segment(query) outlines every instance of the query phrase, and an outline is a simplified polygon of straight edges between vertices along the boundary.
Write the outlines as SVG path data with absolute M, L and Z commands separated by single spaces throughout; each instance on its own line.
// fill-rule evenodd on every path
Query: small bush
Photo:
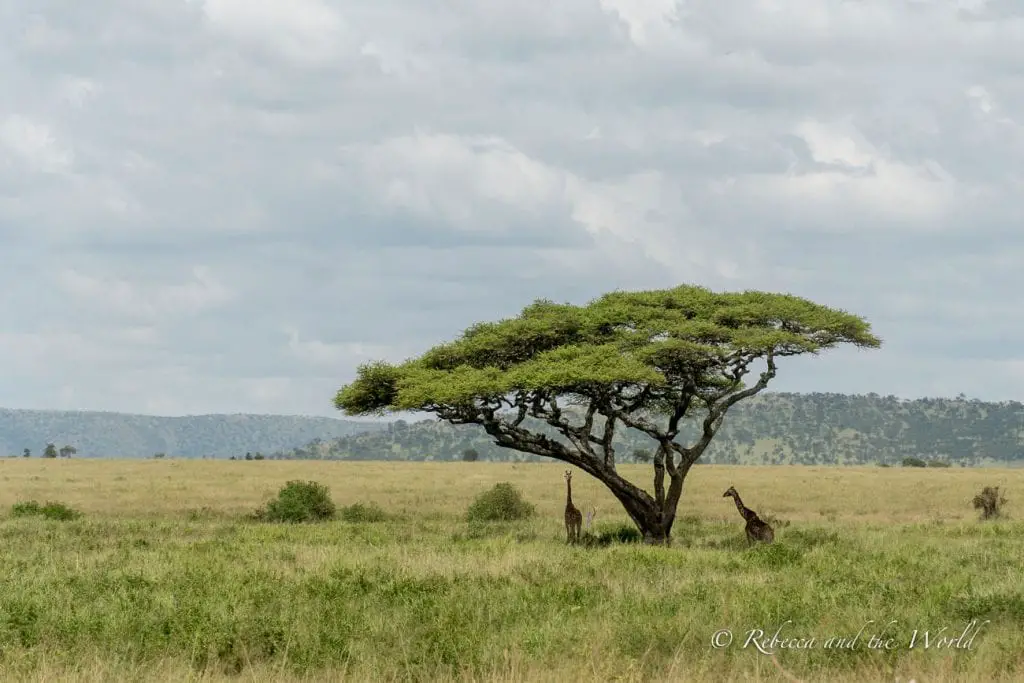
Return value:
M 981 519 L 985 520 L 996 518 L 1002 516 L 1002 512 L 1001 507 L 1007 502 L 1005 497 L 1001 496 L 999 491 L 999 487 L 984 487 L 982 491 L 974 497 L 972 502 L 974 509 L 981 510 Z
M 504 482 L 496 484 L 493 488 L 478 495 L 467 511 L 467 521 L 513 521 L 529 518 L 535 514 L 535 507 L 523 498 L 519 490 L 510 483 Z
M 361 503 L 357 503 L 343 507 L 339 511 L 339 516 L 343 521 L 352 523 L 367 522 L 371 523 L 387 521 L 390 517 L 384 510 L 374 503 L 365 504 Z
M 82 513 L 62 503 L 56 502 L 47 502 L 42 505 L 34 500 L 16 503 L 12 507 L 12 515 L 17 517 L 32 516 L 40 516 L 48 519 L 62 521 L 69 521 L 77 519 L 81 517 Z
M 902 466 L 907 467 L 926 467 L 927 463 L 923 460 L 919 458 L 915 457 L 905 457 L 902 461 Z
M 264 509 L 258 510 L 254 517 L 261 521 L 294 523 L 323 521 L 331 519 L 335 515 L 336 507 L 330 497 L 328 487 L 313 481 L 304 482 L 296 480 L 288 482 L 279 492 L 278 498 L 269 502 Z

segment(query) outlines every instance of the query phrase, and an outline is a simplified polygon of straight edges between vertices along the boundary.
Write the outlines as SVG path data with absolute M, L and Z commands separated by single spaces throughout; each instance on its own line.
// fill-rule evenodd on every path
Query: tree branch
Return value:
M 653 439 L 660 440 L 666 435 L 653 424 L 644 418 L 631 415 L 623 409 L 615 407 L 610 402 L 606 407 L 608 411 L 608 417 L 614 417 L 629 427 L 645 433 Z
M 615 424 L 616 418 L 613 416 L 607 416 L 605 422 L 603 435 L 601 442 L 604 458 L 604 466 L 610 469 L 615 469 L 614 450 L 612 443 L 615 431 Z
M 732 393 L 709 404 L 708 409 L 708 415 L 705 419 L 702 426 L 702 435 L 699 441 L 691 447 L 683 449 L 682 453 L 686 461 L 693 462 L 704 452 L 723 422 L 725 414 L 730 407 L 739 401 L 754 395 L 766 388 L 771 379 L 775 377 L 777 368 L 774 359 L 774 351 L 769 351 L 767 355 L 767 370 L 761 374 L 758 383 L 744 390 Z
M 667 454 L 663 446 L 659 446 L 653 460 L 654 470 L 654 479 L 655 499 L 659 509 L 664 509 L 665 497 L 664 483 L 665 473 L 665 458 Z
M 526 392 L 521 391 L 517 393 L 515 404 L 517 407 L 517 413 L 516 418 L 512 424 L 517 427 L 524 421 L 527 415 L 528 408 L 527 403 L 527 396 Z
M 582 452 L 591 457 L 598 458 L 593 446 L 598 445 L 604 449 L 605 440 L 593 434 L 594 417 L 600 412 L 601 403 L 596 397 L 591 398 L 582 425 L 576 426 L 562 416 L 562 411 L 554 397 L 538 392 L 523 402 L 529 405 L 528 414 L 533 417 L 541 420 L 554 427 Z M 512 426 L 518 426 L 518 422 Z

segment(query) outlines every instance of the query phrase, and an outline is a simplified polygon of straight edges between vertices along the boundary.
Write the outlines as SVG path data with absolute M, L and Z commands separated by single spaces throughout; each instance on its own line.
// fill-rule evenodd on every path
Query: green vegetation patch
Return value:
M 17 517 L 39 516 L 48 519 L 60 521 L 72 521 L 82 517 L 83 513 L 59 502 L 48 501 L 42 505 L 35 500 L 31 500 L 13 504 L 11 511 L 12 516 Z

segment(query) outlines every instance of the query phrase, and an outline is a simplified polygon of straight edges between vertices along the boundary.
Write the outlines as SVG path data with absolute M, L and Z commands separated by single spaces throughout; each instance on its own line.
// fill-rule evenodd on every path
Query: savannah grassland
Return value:
M 600 548 L 566 547 L 561 522 L 564 488 L 560 464 L 28 460 L 0 459 L 0 582 L 0 680 L 103 681 L 161 680 L 320 681 L 672 681 L 787 680 L 824 681 L 1024 681 L 1023 470 L 697 466 L 689 477 L 670 549 L 623 544 Z M 250 522 L 245 516 L 293 479 L 324 482 L 338 505 L 375 502 L 394 515 L 389 521 L 293 525 Z M 502 481 L 513 482 L 538 509 L 535 519 L 518 523 L 468 524 L 463 514 L 475 495 Z M 722 491 L 734 484 L 750 507 L 777 520 L 775 545 L 746 548 L 740 516 Z M 577 472 L 573 495 L 580 508 L 598 507 L 597 526 L 626 522 L 625 514 L 598 483 Z M 29 499 L 61 501 L 85 513 L 75 522 L 10 516 L 11 504 Z M 986 484 L 1007 490 L 1007 520 L 979 523 L 970 498 Z M 783 637 L 816 638 L 810 649 L 777 649 L 774 659 L 742 643 L 758 627 L 770 638 L 781 625 Z M 936 650 L 935 632 L 958 636 L 972 619 L 990 620 L 972 640 Z M 907 649 L 914 629 L 932 631 L 932 647 Z M 712 648 L 712 634 L 726 627 L 736 636 L 730 647 Z M 862 633 L 852 648 L 825 648 L 828 637 L 854 637 Z M 648 468 L 630 464 L 619 469 L 648 486 Z M 890 649 L 868 645 L 893 620 L 881 639 Z

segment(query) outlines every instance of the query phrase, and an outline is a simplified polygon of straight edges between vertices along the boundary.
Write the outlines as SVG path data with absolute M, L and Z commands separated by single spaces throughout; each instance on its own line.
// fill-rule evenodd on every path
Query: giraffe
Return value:
M 738 493 L 732 485 L 723 495 L 723 497 L 732 497 L 741 515 L 746 522 L 745 531 L 749 546 L 758 541 L 769 543 L 773 542 L 774 534 L 772 527 L 758 517 L 756 512 L 746 507 L 743 503 Z
M 564 476 L 567 487 L 567 492 L 564 516 L 564 520 L 567 536 L 567 543 L 574 543 L 579 542 L 582 523 L 582 515 L 579 509 L 575 507 L 572 501 L 571 486 L 571 482 L 572 474 L 571 470 L 567 470 Z

